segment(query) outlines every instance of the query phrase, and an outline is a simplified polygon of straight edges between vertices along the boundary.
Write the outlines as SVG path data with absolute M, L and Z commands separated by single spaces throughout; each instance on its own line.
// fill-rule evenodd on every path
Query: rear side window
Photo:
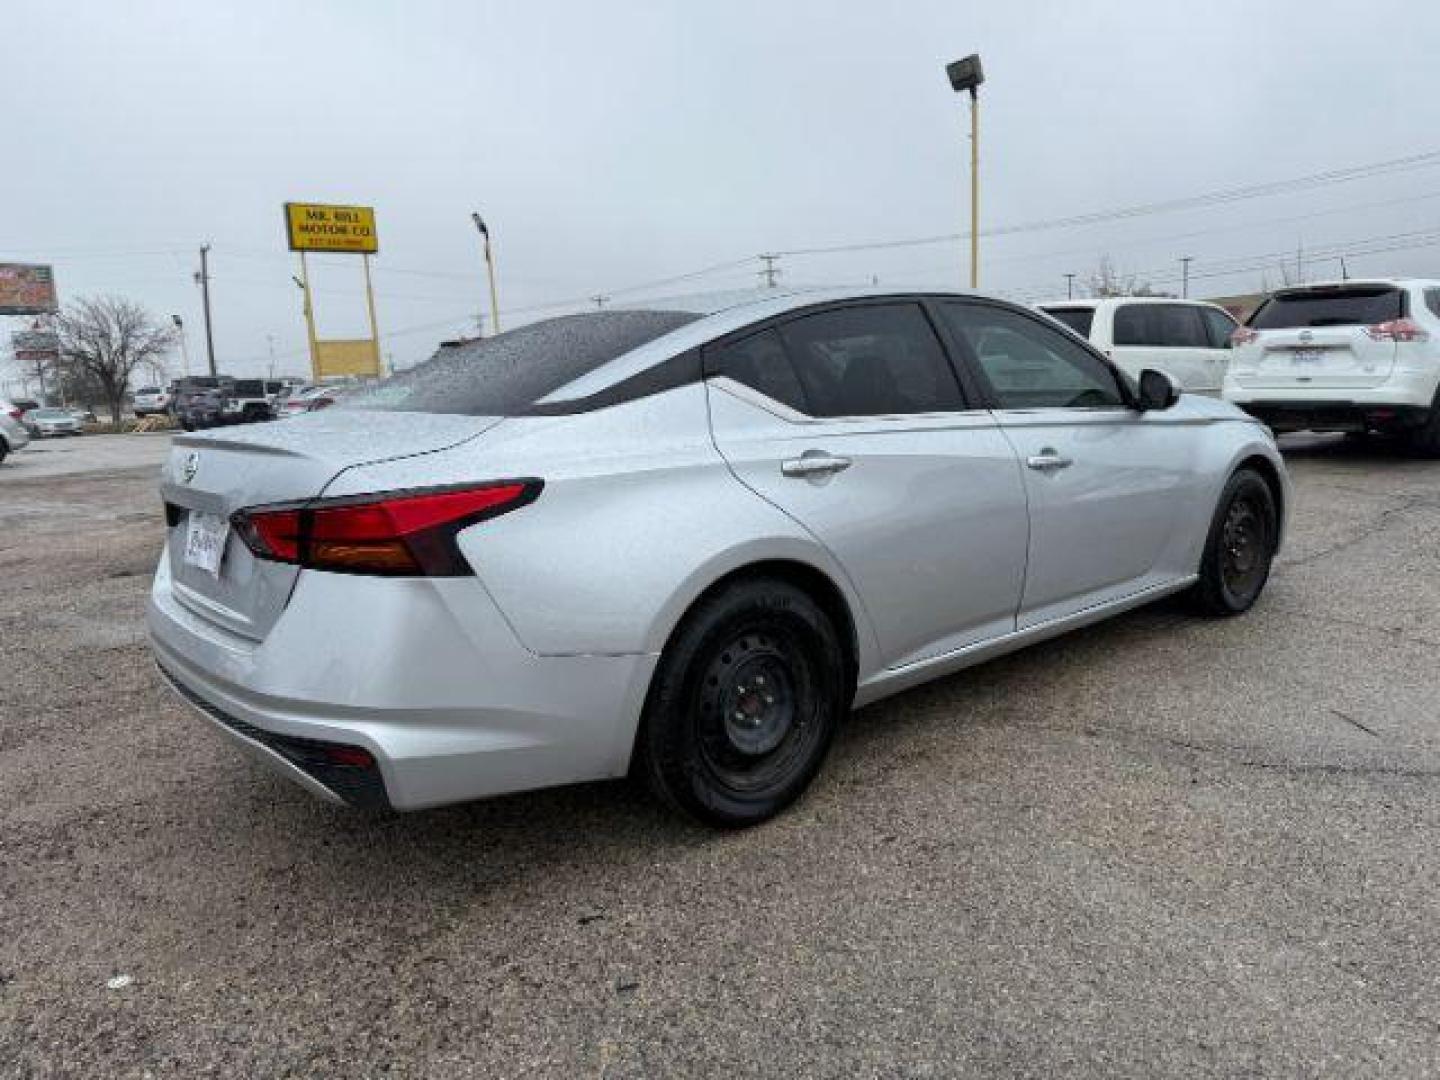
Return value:
M 955 411 L 965 408 L 958 381 L 924 312 L 916 303 L 861 305 L 801 317 L 784 325 L 780 330 L 804 393 L 807 414 L 819 417 L 891 415 Z
M 1363 286 L 1276 294 L 1266 300 L 1250 319 L 1249 324 L 1255 330 L 1354 325 L 1371 325 L 1400 318 L 1406 315 L 1403 290 L 1388 286 Z
M 1236 327 L 1235 321 L 1225 312 L 1216 308 L 1199 308 L 1200 313 L 1208 334 L 1210 347 L 1215 348 L 1230 348 L 1230 337 Z
M 611 361 L 698 318 L 693 312 L 613 311 L 566 316 L 535 323 L 491 337 L 444 349 L 427 361 L 380 382 L 372 391 L 345 399 L 335 407 L 473 415 L 508 416 L 523 412 L 542 398 Z
M 1043 308 L 1044 312 L 1088 340 L 1090 335 L 1094 316 L 1094 310 L 1089 308 Z
M 1116 346 L 1137 346 L 1171 348 L 1209 348 L 1208 334 L 1196 307 L 1182 304 L 1130 304 L 1117 307 L 1114 315 L 1113 342 Z
M 767 330 L 716 349 L 706 349 L 706 374 L 728 377 L 798 411 L 807 411 L 807 405 L 802 388 L 776 330 Z
M 1425 293 L 1425 303 L 1431 314 L 1440 317 L 1440 289 L 1428 289 Z

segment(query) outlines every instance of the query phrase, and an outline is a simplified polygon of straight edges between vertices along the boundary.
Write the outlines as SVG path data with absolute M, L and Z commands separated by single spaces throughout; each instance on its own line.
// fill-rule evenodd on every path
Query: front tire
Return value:
M 1440 390 L 1437 394 L 1424 423 L 1407 434 L 1406 443 L 1407 449 L 1416 456 L 1427 458 L 1440 458 Z
M 661 800 L 706 824 L 730 828 L 753 826 L 779 813 L 803 792 L 820 768 L 848 704 L 846 664 L 836 627 L 805 592 L 779 579 L 753 579 L 734 582 L 704 600 L 685 617 L 662 656 L 647 702 L 637 741 L 638 769 Z
M 1198 581 L 1191 591 L 1191 599 L 1202 613 L 1217 616 L 1234 616 L 1249 610 L 1257 600 L 1268 580 L 1278 538 L 1278 514 L 1274 495 L 1265 480 L 1253 469 L 1241 468 L 1232 475 L 1221 494 L 1207 537 Z

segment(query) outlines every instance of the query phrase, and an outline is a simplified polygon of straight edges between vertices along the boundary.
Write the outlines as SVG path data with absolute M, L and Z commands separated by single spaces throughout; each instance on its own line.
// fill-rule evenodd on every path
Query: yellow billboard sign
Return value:
M 293 203 L 285 203 L 285 214 L 289 249 L 296 251 L 315 251 L 372 254 L 378 252 L 378 236 L 376 230 L 374 209 L 370 207 Z
M 342 339 L 320 340 L 315 341 L 314 374 L 317 379 L 338 376 L 376 377 L 380 376 L 379 351 L 376 341 L 368 339 Z

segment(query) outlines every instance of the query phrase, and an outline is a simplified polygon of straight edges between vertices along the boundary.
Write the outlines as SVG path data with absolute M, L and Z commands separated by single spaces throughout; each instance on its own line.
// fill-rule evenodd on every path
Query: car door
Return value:
M 1180 303 L 1135 302 L 1120 304 L 1114 309 L 1111 358 L 1125 372 L 1135 379 L 1146 367 L 1164 371 L 1183 391 L 1218 396 L 1223 382 L 1223 364 L 1216 365 L 1206 328 L 1197 305 Z
M 1212 371 L 1211 377 L 1223 391 L 1224 380 L 1228 370 L 1232 349 L 1231 337 L 1238 324 L 1225 310 L 1214 306 L 1200 306 L 1198 310 L 1205 325 L 1210 346 L 1209 361 Z
M 903 666 L 1013 631 L 1023 580 L 1028 526 L 1023 479 L 1013 450 L 990 411 L 969 403 L 923 305 L 915 301 L 858 302 L 811 310 L 765 329 L 743 332 L 704 350 L 714 441 L 739 480 L 804 526 L 843 566 L 876 631 L 885 667 Z
M 1134 411 L 1116 373 L 1099 355 L 1029 312 L 978 300 L 937 302 L 937 316 L 987 395 L 1001 429 L 1011 441 L 1022 464 L 1030 510 L 1030 532 L 1026 578 L 1016 624 L 1021 629 L 1063 617 L 1194 573 L 1183 564 L 1185 545 L 1178 529 L 1185 503 L 1198 492 L 1196 466 L 1198 441 L 1176 413 Z

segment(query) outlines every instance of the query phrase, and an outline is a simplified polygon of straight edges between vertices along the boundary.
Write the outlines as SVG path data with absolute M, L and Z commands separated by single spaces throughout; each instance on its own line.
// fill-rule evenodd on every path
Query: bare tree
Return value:
M 104 296 L 78 299 L 70 303 L 56 319 L 62 363 L 78 381 L 91 383 L 99 388 L 115 423 L 119 424 L 131 375 L 136 369 L 160 362 L 175 344 L 175 328 L 168 322 L 158 322 L 142 305 L 121 297 Z
M 1098 267 L 1087 279 L 1087 287 L 1091 296 L 1101 298 L 1128 296 L 1164 296 L 1169 294 L 1157 290 L 1148 282 L 1140 282 L 1134 274 L 1125 275 L 1119 272 L 1110 257 L 1106 255 L 1101 257 Z

